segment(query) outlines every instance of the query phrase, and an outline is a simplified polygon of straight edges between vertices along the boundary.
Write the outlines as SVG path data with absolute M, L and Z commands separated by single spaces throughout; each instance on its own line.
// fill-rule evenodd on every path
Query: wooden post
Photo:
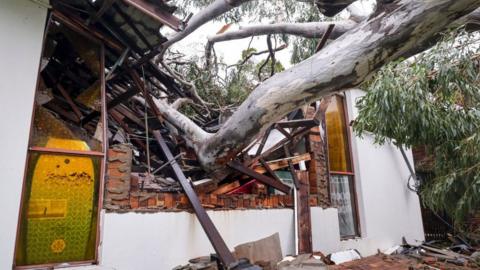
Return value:
M 299 181 L 298 200 L 298 208 L 297 212 L 298 222 L 298 248 L 299 254 L 312 253 L 312 240 L 311 217 L 309 201 L 309 184 L 308 171 L 295 171 L 296 175 Z

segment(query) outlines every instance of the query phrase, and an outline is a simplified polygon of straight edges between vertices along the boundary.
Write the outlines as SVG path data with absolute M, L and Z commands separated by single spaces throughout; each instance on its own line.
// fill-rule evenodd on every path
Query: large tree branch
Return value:
M 328 28 L 332 23 L 336 26 L 329 38 L 334 40 L 356 26 L 360 22 L 364 20 L 369 15 L 359 12 L 357 7 L 351 6 L 350 5 L 349 10 L 352 15 L 349 20 L 339 21 L 308 22 L 306 23 L 282 23 L 263 25 L 256 25 L 239 27 L 239 30 L 227 32 L 208 37 L 207 50 L 207 55 L 214 43 L 235 40 L 255 36 L 275 34 L 285 34 L 303 37 L 306 38 L 321 38 Z M 480 8 L 452 23 L 452 26 L 461 26 L 467 24 L 471 24 L 480 25 Z
M 274 34 L 286 34 L 299 36 L 307 38 L 320 38 L 326 31 L 331 23 L 336 25 L 331 35 L 332 40 L 338 37 L 354 27 L 356 22 L 349 20 L 345 21 L 317 22 L 295 23 L 281 23 L 264 25 L 260 25 L 240 27 L 240 29 L 236 31 L 231 31 L 220 34 L 214 36 L 208 37 L 208 42 L 211 44 L 218 42 L 240 39 L 247 37 Z
M 251 0 L 215 0 L 215 1 L 202 10 L 196 14 L 189 20 L 187 25 L 184 30 L 178 33 L 162 44 L 162 50 L 159 58 L 162 59 L 163 55 L 170 46 L 186 37 L 200 27 L 206 23 L 223 14 L 240 5 L 245 2 L 249 1 Z
M 259 25 L 240 27 L 240 30 L 226 32 L 209 37 L 206 45 L 205 52 L 207 67 L 210 65 L 210 61 L 211 51 L 215 43 L 239 39 L 256 36 L 276 34 L 285 34 L 299 36 L 307 38 L 321 38 L 327 30 L 331 24 L 336 24 L 332 32 L 330 38 L 334 39 L 337 38 L 355 26 L 357 23 L 351 20 L 345 20 L 347 21 L 325 22 L 290 23 L 282 23 L 263 25 Z
M 478 8 L 471 13 L 463 17 L 456 21 L 452 24 L 452 27 L 459 27 L 465 25 L 466 25 L 467 29 L 467 30 L 471 30 L 476 31 L 480 30 L 480 8 Z
M 369 76 L 385 64 L 401 57 L 408 57 L 429 47 L 437 39 L 438 33 L 442 31 L 452 22 L 470 13 L 480 5 L 480 0 L 398 0 L 389 5 L 388 9 L 361 23 L 346 34 L 342 36 L 308 59 L 293 67 L 266 80 L 250 94 L 247 99 L 217 133 L 206 140 L 199 149 L 198 156 L 204 167 L 216 172 L 218 168 L 223 168 L 227 162 L 244 148 L 259 132 L 263 132 L 266 128 L 294 109 L 304 104 L 310 103 L 336 91 L 359 85 Z

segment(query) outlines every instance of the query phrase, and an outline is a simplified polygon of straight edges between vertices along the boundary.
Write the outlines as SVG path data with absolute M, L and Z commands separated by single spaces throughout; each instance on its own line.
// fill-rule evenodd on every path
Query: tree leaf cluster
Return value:
M 478 35 L 457 30 L 445 35 L 435 47 L 411 59 L 403 60 L 388 65 L 381 69 L 364 87 L 368 92 L 357 101 L 358 115 L 354 123 L 354 131 L 361 136 L 369 134 L 380 144 L 390 141 L 397 145 L 403 145 L 408 147 L 425 146 L 434 157 L 433 179 L 423 184 L 421 194 L 424 204 L 437 211 L 445 211 L 459 223 L 472 214 L 480 209 L 480 86 L 479 63 L 480 44 Z

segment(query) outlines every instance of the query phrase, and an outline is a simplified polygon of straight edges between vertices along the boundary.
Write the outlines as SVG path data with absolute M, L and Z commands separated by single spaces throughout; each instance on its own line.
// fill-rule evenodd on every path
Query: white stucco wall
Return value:
M 0 203 L 2 210 L 0 225 L 0 269 L 11 269 L 13 257 L 19 207 L 27 148 L 33 102 L 41 51 L 42 42 L 47 12 L 46 8 L 27 0 L 0 0 L 0 116 L 0 126 L 2 131 L 0 135 L 0 169 L 2 176 L 0 183 Z
M 146 270 L 171 269 L 175 266 L 188 263 L 188 260 L 200 256 L 207 256 L 214 251 L 195 215 L 186 212 L 174 213 L 142 214 L 136 213 L 120 214 L 110 213 L 104 215 L 101 265 L 123 270 L 138 269 Z M 279 231 L 283 255 L 292 254 L 294 244 L 293 209 L 279 209 L 277 210 L 248 210 L 226 211 L 208 211 L 209 215 L 230 249 L 239 244 L 260 239 Z

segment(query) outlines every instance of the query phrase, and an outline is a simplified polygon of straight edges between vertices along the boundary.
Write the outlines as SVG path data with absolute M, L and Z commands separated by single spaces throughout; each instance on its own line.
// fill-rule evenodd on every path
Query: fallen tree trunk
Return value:
M 265 81 L 255 89 L 216 134 L 202 134 L 195 128 L 190 127 L 193 123 L 186 123 L 182 117 L 181 125 L 174 125 L 180 129 L 185 128 L 184 135 L 196 137 L 193 141 L 199 160 L 205 169 L 210 171 L 219 178 L 225 176 L 226 164 L 234 157 L 260 133 L 289 112 L 303 105 L 308 104 L 336 91 L 357 86 L 386 63 L 402 57 L 409 57 L 431 46 L 438 39 L 438 34 L 454 21 L 474 11 L 480 4 L 480 0 L 398 0 L 383 7 L 367 20 L 362 22 L 310 58 L 289 69 L 277 74 Z M 175 121 L 176 116 L 169 119 Z M 167 109 L 164 113 L 171 113 Z

